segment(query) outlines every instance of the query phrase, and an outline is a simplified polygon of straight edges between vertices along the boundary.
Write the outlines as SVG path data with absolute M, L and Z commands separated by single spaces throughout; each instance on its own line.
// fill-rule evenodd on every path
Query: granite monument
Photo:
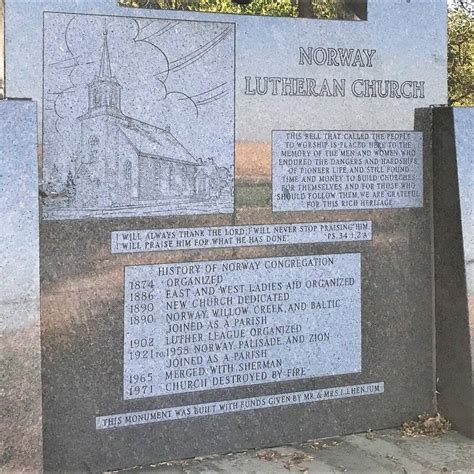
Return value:
M 446 101 L 446 9 L 443 1 L 395 2 L 388 16 L 383 2 L 368 0 L 366 21 L 319 20 L 119 8 L 112 0 L 6 0 L 6 94 L 39 100 L 42 183 L 40 242 L 44 470 L 102 470 L 394 426 L 434 407 L 432 212 L 432 160 L 422 133 L 414 130 L 414 109 Z
M 472 148 L 472 138 L 474 134 L 474 108 L 434 107 L 417 111 L 417 126 L 425 132 L 426 139 L 429 143 L 434 165 L 434 235 L 435 271 L 436 358 L 437 390 L 438 410 L 449 419 L 457 430 L 472 438 L 474 434 L 473 344 L 474 336 L 474 216 L 473 212 L 474 194 L 474 158 Z

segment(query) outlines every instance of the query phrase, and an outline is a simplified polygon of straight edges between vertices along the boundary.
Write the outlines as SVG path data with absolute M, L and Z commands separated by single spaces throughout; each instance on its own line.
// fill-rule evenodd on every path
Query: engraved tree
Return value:
M 72 172 L 73 171 L 69 171 L 67 175 L 66 183 L 65 188 L 65 194 L 67 199 L 68 205 L 71 205 L 74 201 L 76 194 L 76 186 Z
M 474 105 L 474 7 L 465 1 L 457 0 L 450 7 L 448 15 L 448 81 L 450 104 L 455 105 Z

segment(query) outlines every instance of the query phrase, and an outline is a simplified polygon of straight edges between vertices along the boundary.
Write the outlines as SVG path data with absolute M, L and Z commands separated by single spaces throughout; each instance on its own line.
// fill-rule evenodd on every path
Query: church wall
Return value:
M 133 205 L 140 201 L 153 201 L 187 197 L 191 198 L 196 196 L 197 192 L 196 176 L 199 168 L 189 164 L 162 159 L 140 156 L 137 151 L 119 127 L 121 119 L 102 112 L 102 114 L 82 119 L 81 127 L 81 144 L 78 163 L 82 165 L 81 176 L 78 177 L 79 195 L 88 197 L 89 202 L 80 204 L 95 207 L 108 207 Z
M 110 133 L 110 140 L 113 144 L 108 151 L 108 161 L 115 164 L 113 172 L 116 192 L 115 200 L 123 204 L 134 204 L 139 197 L 138 153 L 118 127 L 114 124 L 111 128 Z
M 152 159 L 140 155 L 139 160 L 139 176 L 138 180 L 139 190 L 139 200 L 153 200 L 157 199 L 156 193 L 158 186 L 155 185 L 155 167 Z
M 76 168 L 76 185 L 78 200 L 77 205 L 88 207 L 99 207 L 107 201 L 107 197 L 104 188 L 105 181 L 104 177 L 106 173 L 104 157 L 107 149 L 107 124 L 103 117 L 96 117 L 92 118 L 83 119 L 81 123 L 81 141 L 78 156 L 78 162 Z
M 195 196 L 196 192 L 195 188 L 196 186 L 195 181 L 196 167 L 190 164 L 174 162 L 169 160 L 144 156 L 139 156 L 139 194 L 141 200 L 162 200 Z

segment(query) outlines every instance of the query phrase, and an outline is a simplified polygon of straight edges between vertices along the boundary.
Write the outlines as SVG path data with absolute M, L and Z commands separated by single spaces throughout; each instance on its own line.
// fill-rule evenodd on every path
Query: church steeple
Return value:
M 102 49 L 101 63 L 100 66 L 99 77 L 103 79 L 112 77 L 109 49 L 108 46 L 108 32 L 106 29 L 104 32 L 104 39 Z
M 101 58 L 99 72 L 95 77 L 94 81 L 88 86 L 89 92 L 89 112 L 100 110 L 102 112 L 113 114 L 121 113 L 121 87 L 116 78 L 112 75 L 112 71 L 110 57 L 108 42 L 108 32 L 106 29 L 103 34 L 103 43 L 101 53 Z

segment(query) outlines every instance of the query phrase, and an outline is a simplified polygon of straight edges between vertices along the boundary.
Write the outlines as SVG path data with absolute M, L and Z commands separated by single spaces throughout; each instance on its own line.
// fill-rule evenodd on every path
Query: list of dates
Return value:
M 209 390 L 360 372 L 361 368 L 361 281 L 360 253 L 348 254 L 299 256 L 132 266 L 125 267 L 124 301 L 124 400 Z

